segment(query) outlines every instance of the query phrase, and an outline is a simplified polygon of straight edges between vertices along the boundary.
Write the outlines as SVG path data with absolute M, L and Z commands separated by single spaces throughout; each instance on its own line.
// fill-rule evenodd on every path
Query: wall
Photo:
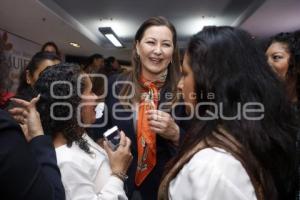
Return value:
M 15 92 L 17 88 L 18 84 L 18 80 L 20 73 L 25 67 L 28 63 L 33 55 L 40 50 L 41 46 L 38 44 L 34 42 L 13 34 L 12 34 L 0 29 L 0 48 L 2 48 L 6 54 L 7 56 L 9 67 L 9 71 L 10 71 L 7 82 L 8 80 L 9 91 Z

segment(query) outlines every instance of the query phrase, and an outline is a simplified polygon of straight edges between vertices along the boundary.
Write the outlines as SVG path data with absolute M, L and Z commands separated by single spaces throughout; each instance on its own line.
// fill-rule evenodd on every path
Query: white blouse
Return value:
M 193 200 L 197 199 L 206 200 L 256 200 L 256 197 L 254 188 L 247 173 L 241 163 L 230 154 L 219 148 L 206 148 L 195 154 L 189 162 L 185 165 L 174 179 L 170 182 L 169 193 L 169 199 L 176 200 Z
M 125 192 L 123 188 L 125 184 L 119 178 L 110 175 L 111 171 L 109 164 L 108 158 L 106 152 L 87 135 L 85 133 L 83 137 L 84 137 L 88 142 L 92 154 L 88 154 L 81 149 L 74 141 L 71 147 L 68 147 L 65 145 L 56 148 L 57 161 L 61 172 L 62 180 L 64 187 L 65 187 L 66 197 L 67 200 L 127 200 Z

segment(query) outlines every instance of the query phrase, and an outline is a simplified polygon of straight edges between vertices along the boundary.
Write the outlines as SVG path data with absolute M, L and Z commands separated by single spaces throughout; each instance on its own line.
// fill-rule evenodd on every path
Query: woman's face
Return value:
M 282 79 L 285 79 L 288 69 L 289 65 L 290 54 L 289 49 L 287 44 L 280 42 L 273 42 L 268 48 L 266 52 L 267 58 L 267 60 L 269 64 Z
M 180 91 L 182 92 L 183 98 L 186 104 L 187 104 L 186 108 L 186 112 L 189 113 L 190 113 L 192 108 L 193 110 L 196 103 L 195 83 L 194 76 L 194 74 L 189 64 L 189 57 L 186 52 L 186 54 L 185 53 L 184 58 L 182 68 L 182 76 L 177 86 Z
M 26 70 L 26 77 L 27 83 L 33 87 L 33 86 L 39 77 L 40 73 L 46 68 L 49 66 L 52 66 L 60 63 L 60 61 L 58 60 L 45 60 L 43 61 L 38 65 L 36 69 L 32 75 L 29 72 L 29 70 Z
M 142 73 L 145 78 L 153 80 L 159 77 L 167 68 L 172 59 L 174 48 L 173 39 L 173 35 L 171 31 L 168 27 L 164 26 L 151 26 L 145 30 L 144 34 L 141 40 L 137 42 L 136 49 L 141 61 L 142 69 Z
M 83 82 L 84 80 L 84 87 L 85 87 L 81 95 L 82 95 L 81 98 L 81 122 L 85 125 L 89 125 L 94 123 L 96 119 L 96 112 L 95 112 L 97 96 L 92 92 L 92 84 L 91 80 L 88 75 L 84 75 Z

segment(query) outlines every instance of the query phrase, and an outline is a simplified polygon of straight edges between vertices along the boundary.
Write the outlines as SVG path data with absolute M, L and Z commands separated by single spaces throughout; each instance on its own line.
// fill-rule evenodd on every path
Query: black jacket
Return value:
M 60 172 L 57 164 L 55 151 L 50 137 L 46 136 L 41 136 L 35 137 L 29 144 L 26 140 L 19 125 L 11 118 L 7 112 L 0 110 L 0 192 L 2 200 L 55 200 L 64 200 L 65 196 L 64 189 L 61 180 Z
M 123 106 L 120 105 L 120 101 L 117 97 L 113 95 L 113 83 L 120 80 L 122 81 L 127 79 L 124 75 L 114 75 L 109 78 L 108 85 L 108 93 L 105 99 L 105 107 L 104 112 L 102 118 L 98 119 L 95 124 L 99 126 L 102 124 L 102 127 L 96 128 L 92 128 L 88 130 L 89 135 L 95 140 L 101 138 L 103 133 L 109 128 L 115 125 L 117 125 L 120 130 L 123 130 L 126 135 L 132 141 L 131 150 L 133 156 L 133 160 L 128 172 L 129 179 L 125 183 L 126 191 L 129 198 L 131 198 L 133 191 L 138 190 L 142 196 L 143 199 L 150 199 L 152 200 L 157 199 L 157 193 L 160 181 L 164 168 L 166 164 L 175 154 L 177 150 L 175 146 L 169 141 L 157 135 L 157 163 L 155 167 L 152 171 L 146 178 L 139 188 L 136 186 L 134 181 L 137 164 L 137 146 L 135 126 L 133 118 L 133 114 L 131 111 L 121 112 L 115 113 L 117 117 L 128 118 L 127 120 L 120 120 L 113 116 L 114 105 L 118 109 L 125 111 Z M 180 106 L 176 106 L 174 113 L 177 117 L 181 117 L 185 116 L 184 106 L 181 104 Z M 166 90 L 162 89 L 160 95 L 160 99 L 159 104 L 166 102 L 165 96 Z M 180 128 L 180 139 L 182 139 L 184 134 L 183 123 L 175 120 Z M 115 93 L 119 94 L 122 84 L 118 84 L 115 89 Z

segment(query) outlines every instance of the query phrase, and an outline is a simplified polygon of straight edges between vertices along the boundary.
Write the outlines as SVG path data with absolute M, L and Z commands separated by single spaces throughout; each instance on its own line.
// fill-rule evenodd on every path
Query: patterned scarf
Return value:
M 137 137 L 138 157 L 137 172 L 136 170 L 135 182 L 137 186 L 140 186 L 145 179 L 150 173 L 156 165 L 156 133 L 150 130 L 146 113 L 149 110 L 157 109 L 159 100 L 159 90 L 163 85 L 165 81 L 166 75 L 164 75 L 160 80 L 156 81 L 151 81 L 147 80 L 142 76 L 140 81 L 143 86 L 141 93 L 142 95 L 141 100 L 139 106 L 137 126 Z

